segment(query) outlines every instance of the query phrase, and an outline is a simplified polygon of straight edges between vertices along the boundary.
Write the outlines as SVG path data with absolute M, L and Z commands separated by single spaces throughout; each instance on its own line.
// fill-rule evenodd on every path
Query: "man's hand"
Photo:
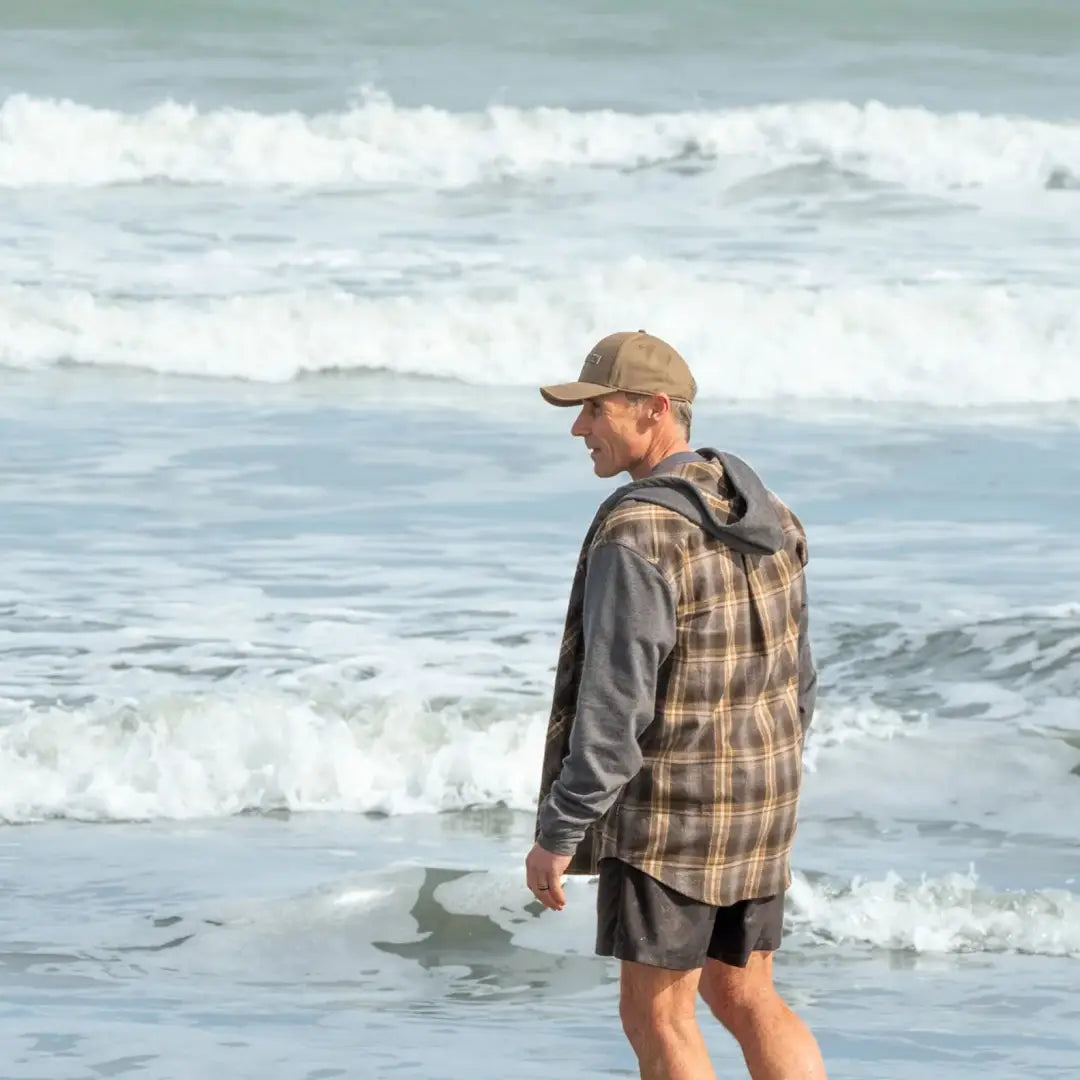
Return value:
M 552 910 L 562 910 L 566 902 L 561 883 L 562 876 L 571 861 L 571 856 L 553 854 L 536 843 L 525 860 L 527 886 L 544 906 Z

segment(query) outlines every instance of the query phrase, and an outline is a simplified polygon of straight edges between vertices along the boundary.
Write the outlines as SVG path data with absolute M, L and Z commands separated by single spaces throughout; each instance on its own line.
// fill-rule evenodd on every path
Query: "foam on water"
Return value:
M 408 698 L 379 701 L 354 714 L 335 712 L 312 703 L 269 692 L 215 697 L 200 695 L 159 700 L 140 709 L 43 710 L 0 729 L 1 819 L 11 822 L 58 816 L 92 820 L 180 819 L 224 816 L 251 809 L 330 810 L 387 813 L 436 812 L 499 802 L 525 809 L 534 797 L 544 732 L 543 714 L 515 715 L 508 710 L 482 723 L 451 706 L 437 710 Z
M 855 704 L 845 704 L 817 710 L 806 745 L 805 766 L 810 771 L 815 771 L 822 751 L 841 746 L 854 740 L 868 739 L 889 740 L 916 732 L 925 732 L 928 727 L 927 717 L 921 713 L 908 717 L 896 711 L 867 703 Z
M 374 942 L 381 951 L 409 956 L 427 968 L 462 969 L 495 961 L 506 990 L 521 990 L 510 976 L 532 954 L 594 958 L 596 879 L 580 876 L 563 878 L 567 905 L 560 913 L 541 911 L 526 887 L 521 866 L 470 871 L 397 864 L 294 895 L 204 906 L 200 912 L 176 913 L 157 929 L 143 925 L 126 933 L 147 947 L 164 938 L 185 943 L 185 954 L 169 960 L 183 965 L 282 964 L 283 950 L 301 964 L 318 955 L 323 974 L 338 964 L 333 951 L 345 946 L 350 956 L 361 956 Z M 848 883 L 794 873 L 786 904 L 787 951 L 864 948 L 929 956 L 1014 953 L 1048 957 L 1080 958 L 1080 896 L 1068 889 L 1000 890 L 982 885 L 974 869 L 908 883 L 892 871 L 877 879 L 856 879 Z M 271 952 L 265 947 L 268 939 L 282 942 Z
M 402 695 L 339 707 L 270 691 L 160 698 L 139 708 L 27 709 L 22 718 L 0 727 L 0 821 L 17 822 L 63 817 L 94 821 L 222 817 L 250 810 L 335 811 L 394 814 L 429 813 L 500 804 L 528 813 L 534 809 L 547 717 L 545 707 L 523 711 L 503 703 L 435 704 Z M 826 703 L 819 716 L 824 735 L 813 760 L 853 739 L 887 735 L 899 725 L 893 714 L 842 708 L 833 713 Z
M 906 285 L 845 284 L 770 287 L 721 279 L 660 262 L 634 258 L 554 280 L 523 274 L 502 286 L 457 284 L 420 293 L 378 297 L 327 290 L 236 296 L 229 299 L 177 298 L 138 301 L 107 298 L 76 290 L 9 288 L 0 292 L 0 364 L 33 369 L 58 362 L 132 367 L 165 373 L 277 382 L 316 372 L 389 370 L 398 374 L 446 378 L 482 385 L 527 385 L 567 375 L 566 358 L 579 355 L 583 343 L 612 326 L 644 324 L 672 339 L 694 360 L 702 395 L 751 400 L 794 398 L 968 405 L 1080 401 L 1080 295 L 1075 288 L 926 282 Z
M 456 113 L 435 107 L 403 108 L 381 93 L 371 92 L 346 111 L 316 115 L 253 112 L 232 108 L 201 112 L 194 106 L 168 101 L 136 114 L 100 109 L 70 101 L 11 95 L 0 104 L 0 186 L 25 187 L 47 184 L 88 186 L 166 181 L 237 186 L 407 184 L 452 188 L 483 181 L 540 176 L 553 170 L 586 167 L 626 169 L 687 164 L 716 171 L 730 183 L 794 164 L 822 163 L 887 183 L 928 190 L 974 187 L 1033 189 L 1080 185 L 1080 124 L 965 113 L 939 114 L 920 108 L 893 108 L 876 102 L 808 101 L 724 110 L 634 114 L 606 110 L 576 112 L 561 108 L 490 107 L 482 112 Z
M 787 915 L 790 930 L 823 945 L 852 944 L 924 954 L 1017 952 L 1046 956 L 1080 957 L 1080 896 L 1066 889 L 1000 891 L 982 885 L 973 867 L 965 873 L 954 873 L 909 884 L 893 871 L 876 880 L 857 879 L 845 885 L 828 879 L 811 880 L 796 871 L 788 894 Z M 568 905 L 561 913 L 530 917 L 526 910 L 533 901 L 525 888 L 521 869 L 466 873 L 436 887 L 432 898 L 453 916 L 483 915 L 510 933 L 516 946 L 584 954 L 592 953 L 595 913 L 595 879 L 576 877 L 564 879 Z
M 1064 889 L 1000 892 L 981 886 L 973 868 L 968 872 L 909 884 L 893 872 L 881 880 L 856 880 L 844 887 L 795 875 L 788 895 L 793 927 L 807 930 L 818 940 L 833 944 L 859 943 L 881 948 L 928 953 L 985 952 L 1016 952 L 1040 955 L 1080 957 L 1080 895 Z

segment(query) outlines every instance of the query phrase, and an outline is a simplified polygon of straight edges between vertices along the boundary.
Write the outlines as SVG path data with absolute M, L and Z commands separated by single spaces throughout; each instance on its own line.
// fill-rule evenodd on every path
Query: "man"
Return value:
M 597 953 L 621 960 L 620 1015 L 644 1080 L 710 1080 L 715 1077 L 694 1012 L 698 993 L 739 1042 L 752 1080 L 821 1080 L 826 1074 L 816 1041 L 772 987 L 772 953 L 779 946 L 800 785 L 803 738 L 813 713 L 816 678 L 807 637 L 805 583 L 806 539 L 800 522 L 742 460 L 710 449 L 691 450 L 689 431 L 696 384 L 683 358 L 662 340 L 641 331 L 608 335 L 587 355 L 578 382 L 540 389 L 551 405 L 581 407 L 570 432 L 583 440 L 600 478 L 628 472 L 632 480 L 603 501 L 585 537 L 571 592 L 555 683 L 541 783 L 535 845 L 526 860 L 527 886 L 552 911 L 564 908 L 563 873 L 599 875 Z

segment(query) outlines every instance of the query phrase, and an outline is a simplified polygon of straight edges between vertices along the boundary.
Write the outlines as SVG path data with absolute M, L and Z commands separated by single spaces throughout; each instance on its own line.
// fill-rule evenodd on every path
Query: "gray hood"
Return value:
M 622 498 L 661 505 L 684 516 L 735 550 L 750 554 L 771 555 L 784 547 L 784 530 L 781 518 L 768 491 L 759 477 L 747 463 L 735 455 L 704 447 L 695 452 L 704 460 L 699 462 L 676 463 L 622 489 Z

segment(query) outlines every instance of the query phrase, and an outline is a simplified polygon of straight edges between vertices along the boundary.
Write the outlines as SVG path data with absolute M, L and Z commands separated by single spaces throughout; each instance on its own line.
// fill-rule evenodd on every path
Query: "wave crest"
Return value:
M 604 110 L 494 106 L 478 112 L 456 113 L 429 106 L 403 108 L 382 93 L 367 91 L 356 105 L 343 111 L 309 115 L 298 112 L 262 113 L 230 108 L 205 111 L 170 100 L 135 114 L 97 108 L 70 101 L 14 94 L 0 102 L 0 187 L 23 187 L 47 184 L 83 186 L 159 182 L 247 186 L 283 185 L 344 187 L 396 184 L 453 189 L 480 182 L 532 178 L 560 170 L 588 168 L 631 170 L 656 166 L 717 172 L 731 184 L 793 165 L 823 163 L 885 183 L 932 190 L 959 188 L 1068 189 L 1080 174 L 1080 124 L 965 113 L 939 114 L 920 108 L 893 108 L 877 102 L 808 101 L 721 110 L 638 114 Z

